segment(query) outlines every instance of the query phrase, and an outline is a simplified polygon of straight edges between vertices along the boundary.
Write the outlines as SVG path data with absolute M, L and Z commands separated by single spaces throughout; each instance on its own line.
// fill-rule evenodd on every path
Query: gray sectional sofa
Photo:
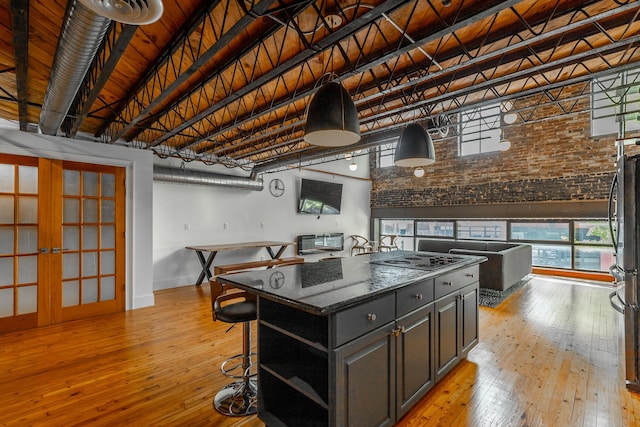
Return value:
M 484 241 L 473 241 L 438 239 L 423 239 L 418 242 L 418 251 L 485 256 L 488 260 L 480 265 L 479 287 L 504 291 L 518 282 L 531 272 L 532 266 L 532 253 L 531 246 L 527 244 L 519 244 Z

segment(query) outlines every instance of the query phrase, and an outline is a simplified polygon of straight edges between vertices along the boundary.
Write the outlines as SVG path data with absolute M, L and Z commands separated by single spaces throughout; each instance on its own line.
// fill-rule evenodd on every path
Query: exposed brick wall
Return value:
M 426 174 L 421 178 L 414 177 L 411 168 L 392 167 L 379 169 L 372 168 L 372 181 L 371 208 L 441 206 L 479 204 L 587 200 L 607 200 L 611 180 L 613 176 L 616 151 L 614 144 L 616 135 L 599 138 L 590 138 L 590 115 L 589 111 L 560 116 L 559 106 L 551 104 L 547 107 L 536 109 L 535 113 L 541 120 L 533 123 L 521 123 L 504 128 L 503 138 L 511 142 L 510 150 L 458 158 L 456 138 L 434 140 L 436 163 L 425 168 Z M 535 103 L 537 99 L 518 100 L 520 108 L 526 102 Z M 581 97 L 578 102 L 588 102 L 588 97 Z

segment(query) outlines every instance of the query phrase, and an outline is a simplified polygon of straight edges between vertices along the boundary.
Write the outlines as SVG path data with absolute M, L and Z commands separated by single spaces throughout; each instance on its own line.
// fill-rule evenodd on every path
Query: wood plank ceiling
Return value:
M 327 80 L 340 81 L 356 102 L 363 140 L 347 149 L 369 148 L 397 137 L 403 126 L 412 121 L 445 125 L 455 112 L 472 105 L 543 92 L 550 94 L 567 83 L 586 82 L 590 77 L 633 66 L 639 59 L 640 2 L 619 0 L 256 0 L 163 0 L 164 12 L 159 22 L 135 27 L 113 21 L 57 134 L 69 137 L 90 136 L 103 143 L 128 145 L 140 149 L 153 150 L 157 155 L 250 169 L 261 172 L 348 150 L 310 146 L 302 139 L 306 107 L 316 89 Z M 0 3 L 0 117 L 18 122 L 24 131 L 37 129 L 66 10 L 70 7 L 65 0 L 6 0 Z

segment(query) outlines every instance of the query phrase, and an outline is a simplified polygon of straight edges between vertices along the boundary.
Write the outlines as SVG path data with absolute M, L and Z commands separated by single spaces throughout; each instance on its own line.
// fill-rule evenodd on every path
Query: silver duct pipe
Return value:
M 262 191 L 264 187 L 263 179 L 254 179 L 220 174 L 196 170 L 191 170 L 154 165 L 153 172 L 153 180 L 155 181 L 185 184 L 228 187 L 256 191 Z
M 53 64 L 40 115 L 39 128 L 41 133 L 54 136 L 60 127 L 102 42 L 112 20 L 133 25 L 143 25 L 153 23 L 161 17 L 163 10 L 162 0 L 69 0 Z
M 65 17 L 55 57 L 40 116 L 39 129 L 43 134 L 55 135 L 69 110 L 79 88 L 111 22 L 109 18 L 98 15 L 83 5 L 77 0 L 71 0 L 70 10 Z

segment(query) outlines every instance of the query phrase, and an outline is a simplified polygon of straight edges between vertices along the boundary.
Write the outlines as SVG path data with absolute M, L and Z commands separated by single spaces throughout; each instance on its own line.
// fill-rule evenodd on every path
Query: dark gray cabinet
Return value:
M 438 286 L 438 278 L 425 280 L 401 288 L 350 308 L 326 315 L 317 315 L 262 297 L 258 301 L 258 342 L 259 416 L 269 427 L 288 426 L 391 426 L 408 411 L 478 342 L 477 265 L 451 273 Z
M 398 419 L 406 414 L 412 406 L 426 394 L 435 385 L 434 344 L 434 304 L 430 304 L 397 320 L 397 330 L 399 331 L 396 349 L 396 418 Z
M 391 426 L 433 387 L 435 373 L 433 359 L 434 328 L 433 323 L 433 303 L 429 304 L 343 346 L 336 350 L 337 377 L 336 390 L 337 402 L 343 402 L 337 406 L 337 425 L 346 426 Z
M 339 348 L 335 351 L 337 368 L 336 383 L 336 423 L 331 425 L 344 426 L 392 426 L 395 422 L 395 392 L 396 374 L 395 370 L 396 350 L 396 341 L 393 332 L 395 323 L 391 322 L 377 330 Z
M 436 358 L 435 362 L 436 372 L 436 382 L 446 375 L 478 342 L 478 283 L 476 282 L 450 294 L 436 301 L 435 306 L 435 338 Z

